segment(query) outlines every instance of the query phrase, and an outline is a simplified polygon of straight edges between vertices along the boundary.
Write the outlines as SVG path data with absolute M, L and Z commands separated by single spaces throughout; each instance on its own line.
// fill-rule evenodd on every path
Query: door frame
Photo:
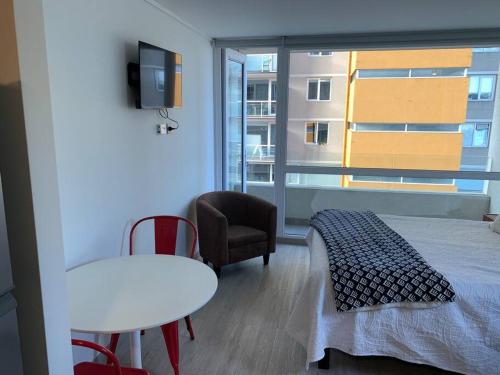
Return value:
M 246 56 L 243 54 L 231 49 L 226 48 L 221 50 L 221 106 L 222 110 L 221 123 L 221 132 L 219 133 L 222 137 L 221 159 L 222 163 L 221 184 L 223 190 L 228 190 L 227 172 L 228 164 L 227 135 L 226 128 L 229 121 L 227 108 L 228 96 L 228 91 L 225 84 L 228 82 L 229 72 L 227 68 L 227 62 L 232 61 L 242 65 L 243 74 L 242 85 L 242 101 L 241 105 L 242 121 L 241 152 L 241 191 L 246 193 L 247 177 L 246 148 L 247 114 L 247 89 Z

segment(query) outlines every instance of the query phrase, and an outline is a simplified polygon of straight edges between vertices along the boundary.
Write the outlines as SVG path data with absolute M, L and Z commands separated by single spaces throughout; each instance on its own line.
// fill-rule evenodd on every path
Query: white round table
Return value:
M 160 326 L 181 319 L 199 309 L 211 299 L 218 285 L 215 273 L 203 263 L 186 257 L 163 255 L 134 255 L 101 260 L 78 267 L 67 272 L 67 281 L 71 329 L 78 332 L 97 333 L 117 333 L 130 332 L 131 357 L 132 367 L 142 368 L 140 337 L 140 330 Z

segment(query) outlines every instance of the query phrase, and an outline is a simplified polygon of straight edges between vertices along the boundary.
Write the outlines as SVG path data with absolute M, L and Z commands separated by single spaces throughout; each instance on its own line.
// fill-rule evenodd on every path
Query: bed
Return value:
M 353 355 L 374 355 L 389 356 L 410 362 L 431 365 L 442 369 L 469 374 L 500 374 L 500 235 L 491 231 L 486 222 L 465 220 L 425 218 L 379 215 L 384 222 L 408 241 L 433 267 L 444 275 L 452 284 L 456 294 L 455 302 L 440 304 L 436 307 L 415 309 L 402 307 L 384 308 L 370 311 L 336 312 L 325 243 L 317 231 L 311 228 L 306 237 L 310 252 L 310 272 L 286 326 L 287 332 L 307 350 L 307 364 L 323 359 L 326 348 L 334 348 Z

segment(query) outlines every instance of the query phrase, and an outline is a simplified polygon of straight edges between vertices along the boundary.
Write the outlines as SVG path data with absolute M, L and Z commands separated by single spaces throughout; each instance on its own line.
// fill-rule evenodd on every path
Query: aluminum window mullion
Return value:
M 274 169 L 275 179 L 274 181 L 275 185 L 275 201 L 277 208 L 277 235 L 281 237 L 286 233 L 284 229 L 285 223 L 285 189 L 286 175 L 285 171 L 287 154 L 287 133 L 288 111 L 288 96 L 289 74 L 289 67 L 290 49 L 281 46 L 278 50 L 277 89 L 277 104 L 275 126 L 275 135 L 276 139 L 275 150 L 275 171 Z
M 468 171 L 454 171 L 432 170 L 404 169 L 370 168 L 346 167 L 322 166 L 312 166 L 290 165 L 285 165 L 285 173 L 321 174 L 340 175 L 360 175 L 388 177 L 402 177 L 425 178 L 452 179 L 464 179 L 481 180 L 500 181 L 500 172 Z
M 267 95 L 268 101 L 267 100 L 268 109 L 268 115 L 271 115 L 271 107 L 272 89 L 272 79 L 268 79 L 268 97 Z
M 223 68 L 222 49 L 214 46 L 213 49 L 213 56 L 214 92 L 214 147 L 214 190 L 223 190 L 224 170 L 224 164 L 223 160 L 224 150 L 224 140 L 223 118 L 222 120 L 223 110 L 222 87 L 224 74 L 222 70 Z

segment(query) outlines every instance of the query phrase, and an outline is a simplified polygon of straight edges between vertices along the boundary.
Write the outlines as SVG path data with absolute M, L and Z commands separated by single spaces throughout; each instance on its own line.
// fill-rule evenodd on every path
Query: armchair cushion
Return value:
M 230 249 L 244 245 L 263 241 L 267 241 L 267 235 L 264 231 L 254 228 L 246 226 L 240 225 L 229 225 L 227 230 L 228 246 Z
M 248 243 L 241 246 L 229 249 L 228 252 L 229 263 L 233 263 L 241 261 L 268 254 L 267 241 L 262 241 L 260 242 L 252 243 Z

